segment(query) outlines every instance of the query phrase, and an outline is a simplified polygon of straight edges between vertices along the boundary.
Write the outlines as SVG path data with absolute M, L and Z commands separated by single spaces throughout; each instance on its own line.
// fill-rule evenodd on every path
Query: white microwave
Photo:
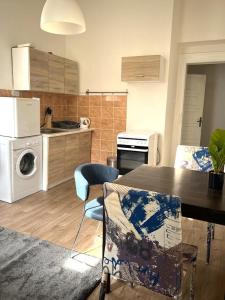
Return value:
M 36 98 L 22 98 L 4 97 L 0 97 L 0 136 L 14 137 L 16 138 L 33 136 L 40 135 L 40 100 Z

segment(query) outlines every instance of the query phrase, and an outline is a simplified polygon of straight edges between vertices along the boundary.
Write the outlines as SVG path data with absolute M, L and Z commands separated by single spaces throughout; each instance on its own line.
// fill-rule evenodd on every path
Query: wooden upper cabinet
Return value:
M 28 47 L 19 47 L 17 48 L 12 48 L 13 81 L 13 88 L 16 90 L 28 90 L 48 92 L 58 93 L 73 94 L 77 95 L 79 91 L 79 79 L 78 66 L 77 62 L 72 61 L 59 56 L 41 51 L 34 48 Z
M 44 52 L 37 50 L 33 48 L 29 48 L 30 54 L 30 88 L 31 90 L 40 91 L 49 91 L 48 72 L 48 54 Z
M 78 66 L 77 62 L 67 59 L 65 59 L 64 69 L 65 71 L 65 93 L 68 94 L 78 94 L 79 92 L 79 83 L 78 70 Z
M 162 57 L 159 55 L 149 55 L 147 56 L 143 56 L 123 57 L 122 60 L 122 67 L 121 80 L 124 81 L 160 81 L 162 76 Z
M 49 91 L 48 74 L 48 54 L 42 51 L 29 47 L 20 47 L 18 48 L 12 48 L 12 55 L 13 77 L 13 88 L 16 90 L 25 90 L 44 91 Z
M 49 68 L 49 92 L 62 93 L 64 93 L 64 58 L 51 54 L 49 54 L 48 66 Z

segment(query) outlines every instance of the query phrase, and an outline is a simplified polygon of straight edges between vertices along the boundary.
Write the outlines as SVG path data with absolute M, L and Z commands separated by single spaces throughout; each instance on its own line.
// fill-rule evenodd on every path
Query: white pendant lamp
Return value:
M 84 17 L 82 12 L 76 0 L 47 0 L 43 8 L 41 18 L 40 25 L 41 29 L 50 33 L 65 35 L 72 35 L 81 33 L 86 31 L 86 27 Z

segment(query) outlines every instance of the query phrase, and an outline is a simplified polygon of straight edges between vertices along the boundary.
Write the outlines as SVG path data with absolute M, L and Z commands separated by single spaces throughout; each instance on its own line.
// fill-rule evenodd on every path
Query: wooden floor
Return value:
M 47 240 L 64 247 L 71 249 L 73 245 L 74 238 L 79 224 L 81 220 L 83 206 L 83 202 L 79 200 L 75 197 L 74 183 L 72 180 L 49 190 L 48 192 L 40 192 L 10 204 L 0 201 L 0 226 L 6 227 L 20 232 L 30 234 L 41 239 Z M 86 218 L 77 242 L 76 250 L 83 252 L 88 251 L 88 254 L 92 255 L 101 256 L 101 238 L 98 236 L 101 235 L 101 223 L 96 221 L 92 220 Z M 91 193 L 90 197 L 100 193 L 99 190 L 93 189 Z
M 0 201 L 0 225 L 20 232 L 29 234 L 52 242 L 67 248 L 71 248 L 73 244 L 74 236 L 81 218 L 83 203 L 74 196 L 74 185 L 73 180 L 55 187 L 47 192 L 40 192 L 16 202 L 12 204 L 8 204 Z M 213 241 L 211 259 L 209 266 L 205 264 L 206 246 L 206 223 L 198 221 L 183 219 L 183 241 L 192 244 L 197 245 L 199 249 L 196 279 L 196 300 L 224 300 L 225 290 L 225 226 L 216 225 L 216 229 L 215 240 Z M 86 219 L 80 235 L 76 249 L 83 252 L 87 251 L 89 254 L 101 257 L 101 239 L 98 234 L 101 234 L 101 226 L 99 229 L 99 222 Z M 154 295 L 148 292 L 147 297 L 142 289 L 134 289 L 127 288 L 125 293 L 124 288 L 117 286 L 117 293 L 109 295 L 106 299 L 131 299 L 131 293 L 133 300 L 138 299 L 166 299 L 162 297 Z M 91 299 L 98 299 L 97 293 Z M 95 190 L 92 190 L 94 194 L 99 193 Z

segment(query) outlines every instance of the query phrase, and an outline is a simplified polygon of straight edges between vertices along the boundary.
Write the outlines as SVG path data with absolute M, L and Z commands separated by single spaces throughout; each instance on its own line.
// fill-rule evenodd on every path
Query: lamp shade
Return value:
M 76 0 L 47 0 L 44 6 L 42 11 L 40 25 L 41 29 L 50 33 L 65 35 L 69 35 L 78 34 L 84 32 L 86 28 L 84 17 L 82 12 Z

